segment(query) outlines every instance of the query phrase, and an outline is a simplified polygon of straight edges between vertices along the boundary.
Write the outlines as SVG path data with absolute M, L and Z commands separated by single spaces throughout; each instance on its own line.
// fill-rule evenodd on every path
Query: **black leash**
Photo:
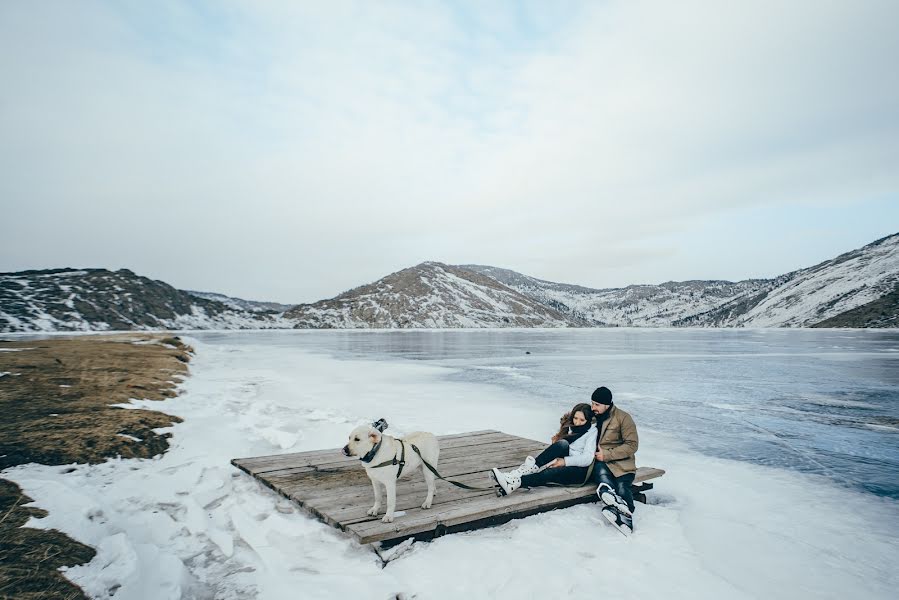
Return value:
M 474 491 L 495 491 L 495 486 L 485 487 L 472 486 L 461 482 L 447 479 L 440 474 L 430 463 L 425 460 L 417 446 L 410 443 L 411 448 L 419 457 L 424 466 L 438 478 L 450 484 L 463 489 Z M 401 452 L 398 460 L 396 455 L 391 459 L 367 468 L 371 469 L 399 465 L 396 477 L 399 478 L 406 463 L 405 458 L 405 444 L 404 440 L 398 439 L 401 445 Z
M 460 488 L 475 491 L 495 491 L 495 486 L 485 487 L 472 486 L 459 482 L 453 480 L 449 480 L 445 478 L 430 464 L 423 458 L 419 449 L 415 445 L 410 443 L 411 447 L 418 455 L 424 465 L 438 478 L 450 484 Z

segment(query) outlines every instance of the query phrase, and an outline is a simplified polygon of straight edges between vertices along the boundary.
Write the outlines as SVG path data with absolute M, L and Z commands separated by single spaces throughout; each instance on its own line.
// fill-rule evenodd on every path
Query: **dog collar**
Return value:
M 361 461 L 367 463 L 371 462 L 379 450 L 383 442 L 383 437 L 367 454 L 360 458 Z

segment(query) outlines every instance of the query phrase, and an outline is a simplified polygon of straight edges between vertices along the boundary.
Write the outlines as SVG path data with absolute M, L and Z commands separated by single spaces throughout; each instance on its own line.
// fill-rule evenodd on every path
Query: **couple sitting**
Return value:
M 549 485 L 573 485 L 598 484 L 597 494 L 603 505 L 602 514 L 623 533 L 630 534 L 633 530 L 634 501 L 631 489 L 636 473 L 635 454 L 638 447 L 637 429 L 631 416 L 613 404 L 611 391 L 604 386 L 593 391 L 590 404 L 578 404 L 562 418 L 562 428 L 553 438 L 553 443 L 535 458 L 528 455 L 523 464 L 512 471 L 504 473 L 495 468 L 491 471 L 503 495 L 510 494 L 520 487 L 526 488 Z

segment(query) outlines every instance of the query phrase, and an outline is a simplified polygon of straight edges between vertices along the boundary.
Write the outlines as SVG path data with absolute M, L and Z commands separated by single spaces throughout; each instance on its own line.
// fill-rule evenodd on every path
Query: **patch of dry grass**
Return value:
M 124 334 L 30 341 L 0 341 L 0 374 L 0 401 L 0 469 L 31 462 L 47 464 L 98 463 L 115 456 L 148 458 L 167 450 L 169 435 L 151 431 L 180 422 L 180 418 L 153 411 L 117 408 L 109 405 L 128 402 L 132 398 L 159 400 L 175 396 L 178 378 L 186 376 L 192 349 L 176 337 L 154 334 Z M 82 591 L 64 578 L 58 570 L 60 566 L 81 564 L 91 559 L 95 551 L 57 531 L 21 528 L 30 516 L 41 517 L 43 510 L 21 506 L 31 501 L 14 483 L 0 479 L 0 598 L 84 598 Z

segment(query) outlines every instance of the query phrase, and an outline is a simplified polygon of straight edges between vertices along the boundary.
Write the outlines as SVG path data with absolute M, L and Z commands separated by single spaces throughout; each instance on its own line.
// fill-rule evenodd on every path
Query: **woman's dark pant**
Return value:
M 542 467 L 557 458 L 562 458 L 568 456 L 569 452 L 569 443 L 564 439 L 556 442 L 549 446 L 538 455 L 535 460 L 538 467 Z
M 583 467 L 562 467 L 546 469 L 538 473 L 522 476 L 522 487 L 540 487 L 551 483 L 562 484 L 571 484 L 582 483 L 586 476 L 587 469 Z M 535 458 L 537 466 L 542 467 L 557 458 L 563 458 L 569 455 L 569 443 L 565 440 L 559 440 L 548 447 Z
M 535 474 L 522 476 L 522 486 L 526 488 L 544 486 L 552 483 L 557 484 L 583 484 L 587 473 L 587 467 L 567 467 L 549 468 Z
M 601 483 L 605 483 L 612 487 L 621 498 L 625 501 L 632 512 L 636 509 L 635 508 L 631 487 L 635 478 L 635 474 L 631 473 L 616 477 L 612 474 L 605 462 L 597 461 L 594 464 L 592 478 L 597 486 Z

